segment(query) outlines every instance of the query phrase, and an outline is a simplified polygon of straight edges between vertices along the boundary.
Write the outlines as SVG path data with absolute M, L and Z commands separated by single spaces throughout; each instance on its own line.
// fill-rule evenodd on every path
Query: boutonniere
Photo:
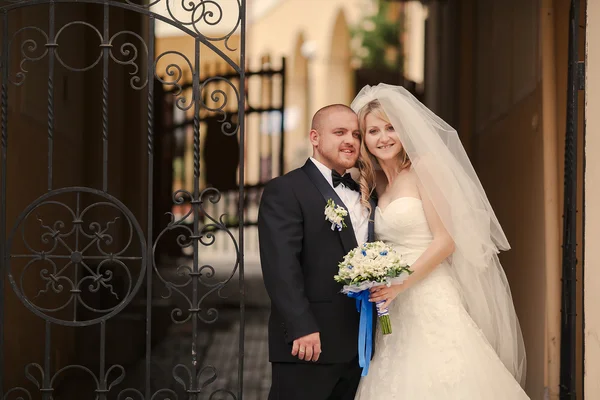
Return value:
M 332 223 L 331 228 L 333 230 L 337 229 L 339 231 L 348 226 L 345 224 L 344 217 L 348 216 L 348 212 L 345 208 L 335 204 L 335 202 L 331 199 L 329 199 L 325 208 L 324 214 L 326 220 Z

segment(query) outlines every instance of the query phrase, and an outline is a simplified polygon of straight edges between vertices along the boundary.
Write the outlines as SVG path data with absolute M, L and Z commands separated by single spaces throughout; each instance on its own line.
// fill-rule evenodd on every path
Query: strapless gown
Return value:
M 529 398 L 519 384 L 505 367 L 478 327 L 470 317 L 461 301 L 459 289 L 450 271 L 450 266 L 443 263 L 419 283 L 398 295 L 389 308 L 393 332 L 384 336 L 377 328 L 376 337 L 376 351 L 367 376 L 362 378 L 355 400 L 524 400 Z M 376 209 L 375 226 L 376 238 L 390 244 L 412 264 L 424 252 L 432 240 L 431 234 L 420 199 L 405 197 L 394 200 L 385 210 Z

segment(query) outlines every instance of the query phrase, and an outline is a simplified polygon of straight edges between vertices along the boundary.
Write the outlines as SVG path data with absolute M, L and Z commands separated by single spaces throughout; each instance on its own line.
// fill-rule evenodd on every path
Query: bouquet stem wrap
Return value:
M 370 290 L 364 290 L 360 292 L 349 292 L 347 297 L 355 298 L 358 311 L 360 312 L 358 347 L 359 364 L 362 369 L 362 377 L 367 376 L 370 362 L 372 355 L 372 342 L 373 338 L 372 329 L 373 308 L 372 303 L 369 302 Z
M 382 309 L 381 306 L 384 302 L 385 301 L 381 301 L 376 303 L 377 305 L 377 312 L 380 325 L 382 332 L 384 335 L 393 333 L 392 332 L 391 322 L 390 318 L 388 308 Z

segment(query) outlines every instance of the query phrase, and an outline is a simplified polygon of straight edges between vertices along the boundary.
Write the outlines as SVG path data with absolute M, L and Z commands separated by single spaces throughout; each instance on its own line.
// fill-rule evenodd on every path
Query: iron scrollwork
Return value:
M 223 23 L 224 17 L 234 17 L 225 14 L 223 7 L 218 0 L 197 0 L 193 1 L 185 0 L 178 0 L 174 1 L 166 0 L 153 0 L 147 7 L 154 8 L 163 2 L 170 20 L 176 25 L 189 28 L 196 34 L 205 38 L 209 41 L 214 42 L 223 41 L 226 49 L 230 51 L 236 51 L 237 49 L 231 46 L 229 42 L 231 38 L 240 27 L 243 16 L 243 7 L 242 0 L 235 0 L 237 7 L 234 7 L 237 14 L 234 19 L 229 18 L 236 23 L 224 34 L 220 36 L 211 36 L 204 32 L 203 27 L 207 27 L 216 26 Z M 131 0 L 124 0 L 129 4 L 141 6 Z
M 44 58 L 48 53 L 48 48 L 44 46 L 44 49 L 41 53 L 36 55 L 36 51 L 38 51 L 38 47 L 41 47 L 35 39 L 30 38 L 23 41 L 19 47 L 21 58 L 19 64 L 20 70 L 15 74 L 15 78 L 11 79 L 11 83 L 12 83 L 18 86 L 22 84 L 28 71 L 26 68 L 26 63 L 38 61 Z M 43 44 L 48 43 L 49 39 L 47 33 L 43 30 L 34 26 L 28 26 L 22 28 L 15 32 L 9 41 L 9 49 L 12 48 L 12 44 L 17 35 L 23 32 L 30 31 L 36 32 L 43 36 Z
M 54 190 L 40 197 L 21 213 L 8 237 L 7 248 L 11 250 L 19 234 L 26 253 L 10 253 L 8 272 L 9 281 L 18 298 L 35 314 L 42 318 L 61 325 L 74 326 L 92 325 L 109 318 L 124 308 L 140 288 L 146 267 L 145 242 L 142 230 L 132 213 L 116 198 L 103 192 L 83 187 Z M 97 308 L 86 303 L 84 292 L 95 293 L 101 290 L 106 290 L 115 301 L 107 307 Z M 34 296 L 27 295 L 27 277 L 36 276 L 31 271 L 36 267 L 43 286 Z M 125 243 L 114 250 L 107 247 L 117 244 L 114 227 L 119 219 L 125 221 Z M 93 213 L 100 208 L 109 209 L 119 214 L 112 220 L 101 223 L 94 220 Z M 37 247 L 30 244 L 32 233 L 27 231 L 34 217 L 39 228 L 40 242 Z M 36 301 L 41 295 L 47 302 L 50 295 L 58 299 L 59 304 L 51 308 L 42 306 Z M 118 294 L 112 283 L 116 272 L 125 277 L 125 285 Z M 77 311 L 80 306 L 98 316 L 82 321 Z M 74 206 L 52 198 L 71 193 L 75 197 Z M 103 199 L 85 206 L 82 201 L 82 195 L 99 196 Z M 62 319 L 55 315 L 71 305 L 72 311 Z M 128 267 L 127 262 L 139 262 L 137 272 Z M 18 269 L 14 266 L 17 260 L 26 260 L 25 265 Z M 44 208 L 51 221 L 43 221 L 46 217 L 38 214 Z M 57 219 L 61 212 L 67 218 Z
M 21 33 L 34 32 L 42 36 L 38 39 L 32 38 L 24 39 L 19 46 L 21 58 L 19 64 L 19 69 L 11 79 L 11 83 L 20 87 L 25 81 L 28 70 L 27 63 L 40 61 L 46 57 L 51 48 L 54 48 L 56 60 L 69 71 L 80 72 L 91 70 L 99 64 L 103 56 L 102 47 L 108 47 L 110 58 L 116 63 L 130 68 L 130 86 L 136 90 L 141 90 L 148 85 L 148 76 L 139 76 L 143 70 L 139 64 L 142 59 L 147 58 L 148 48 L 144 39 L 137 33 L 130 31 L 120 31 L 108 38 L 104 38 L 102 33 L 93 25 L 84 21 L 72 21 L 62 26 L 57 32 L 53 43 L 49 38 L 48 33 L 38 27 L 32 26 L 23 27 L 14 33 L 9 42 L 9 48 L 12 48 L 13 43 Z M 88 66 L 74 66 L 67 63 L 60 55 L 60 38 L 67 29 L 75 26 L 79 26 L 91 29 L 99 39 L 98 55 Z M 128 34 L 140 42 L 141 50 L 131 41 L 125 41 L 115 50 L 117 39 Z M 139 55 L 140 51 L 145 55 Z
M 198 91 L 187 91 L 184 89 L 185 83 L 185 76 L 184 69 L 178 64 L 174 62 L 169 62 L 164 68 L 164 74 L 160 74 L 156 73 L 156 79 L 167 88 L 170 88 L 172 95 L 176 97 L 175 106 L 182 111 L 188 111 L 194 106 L 197 99 L 200 107 L 203 111 L 220 114 L 221 132 L 228 136 L 236 135 L 239 131 L 239 124 L 234 124 L 228 121 L 228 117 L 227 108 L 232 104 L 236 106 L 240 105 L 240 94 L 238 89 L 234 83 L 229 79 L 220 76 L 210 77 L 201 83 Z M 187 71 L 194 71 L 193 64 L 186 55 L 178 51 L 170 50 L 162 53 L 156 57 L 154 65 L 156 72 L 162 59 L 170 56 L 182 59 L 182 64 L 190 70 Z M 230 101 L 228 94 L 223 87 L 228 87 L 236 97 Z M 241 117 L 242 112 L 238 107 L 237 116 L 238 122 Z M 215 105 L 208 105 L 206 99 L 210 99 Z
M 229 102 L 227 94 L 223 89 L 219 88 L 213 89 L 209 94 L 209 98 L 217 105 L 209 107 L 203 99 L 203 93 L 207 89 L 208 85 L 218 83 L 223 83 L 230 87 L 235 95 L 236 104 L 239 104 L 240 100 L 239 92 L 235 85 L 228 79 L 221 77 L 212 77 L 203 82 L 200 88 L 200 100 L 203 108 L 208 111 L 221 114 L 221 118 L 219 120 L 221 123 L 221 132 L 227 136 L 232 136 L 238 134 L 239 124 L 233 124 L 227 121 L 227 116 L 226 108 Z M 238 120 L 240 115 L 238 109 Z
M 211 324 L 219 319 L 217 307 L 204 305 L 210 296 L 224 297 L 223 290 L 240 270 L 243 257 L 238 242 L 225 219 L 227 214 L 211 215 L 210 205 L 219 204 L 222 194 L 215 188 L 199 189 L 197 182 L 194 190 L 178 190 L 173 195 L 173 205 L 190 204 L 189 211 L 178 219 L 171 213 L 171 220 L 154 241 L 146 237 L 135 216 L 124 204 L 106 191 L 77 186 L 50 190 L 34 201 L 19 215 L 6 240 L 3 256 L 9 260 L 5 272 L 12 289 L 24 306 L 47 323 L 73 327 L 101 325 L 127 307 L 153 275 L 163 283 L 163 297 L 183 299 L 188 309 L 175 306 L 171 312 L 171 319 L 176 325 L 190 321 Z M 233 8 L 225 8 L 216 0 L 155 0 L 143 5 L 127 0 L 123 2 L 107 0 L 103 4 L 134 10 L 177 27 L 218 54 L 239 73 L 239 89 L 231 80 L 215 76 L 200 83 L 199 68 L 183 53 L 169 50 L 153 58 L 154 46 L 136 32 L 124 30 L 108 35 L 86 21 L 72 21 L 47 30 L 34 26 L 26 26 L 3 38 L 10 53 L 18 46 L 17 71 L 8 71 L 9 63 L 1 64 L 4 70 L 2 114 L 7 115 L 7 82 L 19 87 L 25 83 L 30 64 L 48 58 L 53 67 L 55 60 L 67 70 L 75 72 L 89 71 L 104 61 L 104 79 L 107 87 L 107 59 L 126 68 L 131 88 L 138 91 L 149 87 L 152 79 L 165 87 L 172 87 L 177 109 L 188 112 L 194 108 L 195 136 L 199 136 L 200 111 L 220 115 L 221 133 L 228 136 L 240 135 L 244 112 L 244 66 L 235 64 L 210 42 L 222 41 L 226 50 L 235 51 L 229 41 L 242 25 L 246 8 L 243 0 L 236 0 Z M 37 362 L 25 366 L 25 377 L 42 393 L 51 398 L 57 379 L 74 372 L 82 373 L 92 379 L 97 398 L 106 398 L 109 392 L 117 393 L 117 400 L 179 400 L 178 394 L 171 388 L 144 391 L 133 387 L 121 389 L 126 375 L 124 366 L 116 364 L 100 368 L 100 374 L 84 365 L 74 364 L 53 371 Z M 194 260 L 198 258 L 201 249 L 223 238 L 232 242 L 235 253 L 234 265 L 224 278 L 215 279 L 217 270 L 211 265 L 181 265 L 176 269 L 181 281 L 171 282 L 158 265 L 156 247 L 168 232 L 179 232 L 175 240 L 181 248 L 194 248 Z M 189 365 L 178 363 L 171 370 L 172 379 L 191 399 L 208 390 L 217 378 L 217 368 L 197 362 L 195 353 Z M 98 39 L 98 56 L 85 65 L 77 66 L 69 63 L 61 52 L 60 41 L 74 26 L 93 31 L 91 36 Z M 226 10 L 238 11 L 235 22 L 225 35 L 212 37 L 202 32 L 204 28 L 224 23 Z M 37 394 L 24 387 L 16 387 L 1 393 L 3 400 L 30 400 Z M 238 394 L 224 388 L 212 390 L 208 399 L 237 399 L 241 394 L 242 381 Z M 166 56 L 178 57 L 182 63 L 169 63 L 162 74 L 158 73 L 158 63 Z M 196 90 L 186 90 L 182 65 L 193 75 Z M 46 2 L 41 0 L 4 0 L 8 5 L 38 5 Z M 151 127 L 152 93 L 149 93 L 149 128 L 148 143 L 149 155 L 153 153 Z M 195 138 L 194 154 L 196 182 L 200 155 L 199 139 Z M 50 70 L 49 112 L 53 112 L 53 70 Z M 2 148 L 6 146 L 6 118 L 2 118 Z M 167 15 L 158 15 L 153 10 L 164 1 Z M 230 115 L 237 106 L 237 123 L 233 123 Z M 94 295 L 102 294 L 103 302 L 94 303 Z M 193 297 L 184 290 L 192 287 Z M 99 1 L 72 0 L 79 3 Z M 7 12 L 7 6 L 1 6 L 0 11 Z M 187 223 L 190 218 L 194 221 L 193 227 Z M 198 328 L 194 325 L 194 342 Z
M 124 4 L 131 9 L 137 9 L 151 15 L 196 37 L 201 37 L 209 42 L 223 42 L 224 46 L 228 51 L 233 52 L 239 49 L 231 46 L 230 41 L 233 36 L 241 27 L 241 23 L 244 16 L 244 0 L 235 0 L 233 7 L 228 7 L 227 11 L 233 10 L 237 15 L 228 15 L 222 6 L 223 0 L 155 0 L 136 2 L 132 0 L 125 0 Z M 209 35 L 206 28 L 225 24 L 225 18 L 231 27 L 227 29 L 225 34 L 214 36 Z M 15 5 L 28 3 L 37 4 L 40 0 L 4 0 L 4 3 Z M 108 5 L 122 6 L 115 0 L 105 0 Z M 160 6 L 167 15 L 157 12 Z
M 222 291 L 235 275 L 238 269 L 240 258 L 240 254 L 237 242 L 224 220 L 226 213 L 217 218 L 209 215 L 204 205 L 207 200 L 214 205 L 219 202 L 221 196 L 218 190 L 213 188 L 207 188 L 196 198 L 188 191 L 180 190 L 174 193 L 173 200 L 174 204 L 181 205 L 188 201 L 196 206 L 189 209 L 184 215 L 177 219 L 171 214 L 171 221 L 158 236 L 155 245 L 155 249 L 165 234 L 172 231 L 181 232 L 177 237 L 177 243 L 182 249 L 192 246 L 194 241 L 204 246 L 212 246 L 216 241 L 215 231 L 224 231 L 235 247 L 236 259 L 232 270 L 225 280 L 211 283 L 210 279 L 214 277 L 216 271 L 212 265 L 203 265 L 195 271 L 188 265 L 181 265 L 177 267 L 177 275 L 185 279 L 181 282 L 173 282 L 164 278 L 157 266 L 156 260 L 153 260 L 154 272 L 164 284 L 166 291 L 162 298 L 170 298 L 175 292 L 189 306 L 187 316 L 181 308 L 174 308 L 171 314 L 173 322 L 179 324 L 187 322 L 194 316 L 204 323 L 214 323 L 218 318 L 218 310 L 213 307 L 206 310 L 206 316 L 202 315 L 202 303 L 215 292 L 219 297 L 224 298 Z M 185 294 L 184 289 L 190 286 L 194 280 L 208 289 L 195 303 Z M 200 220 L 200 215 L 204 215 L 210 222 L 204 225 L 198 236 L 194 236 L 193 229 L 184 222 L 193 214 L 195 222 Z
M 102 394 L 107 394 L 123 381 L 125 377 L 125 369 L 120 365 L 113 365 L 104 373 L 101 379 L 88 367 L 81 365 L 70 365 L 60 369 L 46 379 L 46 374 L 43 367 L 36 363 L 29 363 L 25 369 L 25 374 L 28 380 L 42 393 L 53 393 L 56 386 L 56 381 L 62 378 L 70 372 L 76 371 L 84 374 L 90 378 L 95 383 L 95 387 L 90 390 L 96 393 L 96 399 Z M 28 389 L 21 387 L 11 388 L 4 396 L 2 400 L 32 400 L 33 396 Z M 130 397 L 125 399 L 132 399 Z
M 187 98 L 184 92 L 184 71 L 179 64 L 172 62 L 167 65 L 164 69 L 164 76 L 158 73 L 158 65 L 163 58 L 171 55 L 183 59 L 185 66 L 189 68 L 189 72 L 194 70 L 194 68 L 191 61 L 183 53 L 173 50 L 169 51 L 165 51 L 156 57 L 154 65 L 156 79 L 167 88 L 171 87 L 173 94 L 177 99 L 175 102 L 176 107 L 182 111 L 187 111 L 194 106 L 195 93 L 191 93 L 191 98 Z

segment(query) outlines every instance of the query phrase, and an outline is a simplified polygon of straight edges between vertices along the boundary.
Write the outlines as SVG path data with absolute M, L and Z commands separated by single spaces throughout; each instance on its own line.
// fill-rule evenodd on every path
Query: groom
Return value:
M 358 387 L 361 371 L 357 356 L 359 324 L 359 314 L 354 300 L 340 293 L 341 286 L 332 279 L 337 272 L 337 265 L 350 250 L 372 237 L 372 220 L 360 201 L 359 187 L 346 171 L 356 165 L 360 148 L 360 134 L 356 115 L 348 106 L 336 104 L 321 108 L 313 117 L 310 134 L 314 154 L 303 167 L 271 181 L 265 187 L 260 205 L 258 222 L 261 262 L 265 285 L 271 299 L 271 314 L 269 322 L 269 357 L 272 364 L 272 384 L 268 400 L 352 400 Z M 332 223 L 325 219 L 324 211 L 329 198 L 348 211 L 342 231 L 332 230 Z

